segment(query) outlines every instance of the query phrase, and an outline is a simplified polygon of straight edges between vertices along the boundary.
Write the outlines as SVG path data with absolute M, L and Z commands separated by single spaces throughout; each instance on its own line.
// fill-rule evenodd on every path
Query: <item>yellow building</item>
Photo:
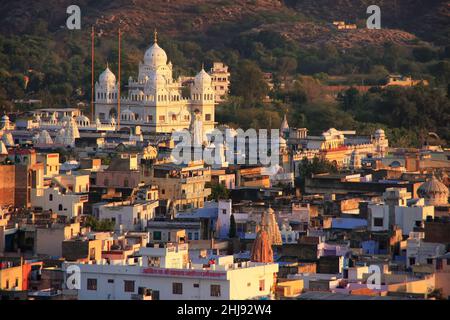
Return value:
M 393 75 L 388 75 L 387 78 L 387 84 L 384 86 L 402 86 L 406 87 L 411 86 L 415 86 L 421 84 L 422 84 L 426 86 L 430 83 L 426 80 L 416 80 L 411 78 L 413 77 L 409 76 Z
M 149 179 L 151 184 L 158 186 L 159 194 L 159 199 L 164 200 L 170 200 L 173 206 L 177 211 L 192 208 L 201 208 L 211 193 L 211 188 L 205 188 L 205 183 L 211 181 L 211 169 L 205 167 L 203 161 L 194 161 L 187 164 L 161 163 L 153 166 Z
M 7 262 L 0 262 L 0 290 L 22 290 L 23 284 L 23 276 L 22 266 L 14 266 L 8 267 Z
M 292 298 L 297 296 L 301 294 L 304 288 L 304 282 L 301 278 L 300 280 L 291 280 L 280 282 L 277 284 L 276 289 L 276 295 L 280 298 Z

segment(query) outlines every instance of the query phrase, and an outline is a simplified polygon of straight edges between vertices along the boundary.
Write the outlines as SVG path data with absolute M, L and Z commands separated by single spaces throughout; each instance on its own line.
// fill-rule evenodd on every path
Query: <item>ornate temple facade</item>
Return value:
M 202 119 L 204 133 L 214 129 L 215 94 L 211 77 L 203 68 L 195 77 L 190 89 L 189 98 L 182 95 L 182 78 L 173 79 L 173 64 L 168 60 L 166 52 L 158 45 L 156 33 L 153 45 L 144 54 L 143 61 L 139 63 L 138 79 L 128 78 L 128 94 L 120 96 L 120 114 L 118 114 L 119 85 L 113 72 L 107 67 L 101 74 L 95 85 L 95 116 L 103 123 L 110 123 L 112 119 L 120 118 L 120 127 L 130 127 L 141 126 L 142 130 L 147 132 L 168 133 L 183 129 L 189 129 L 195 114 L 199 114 Z

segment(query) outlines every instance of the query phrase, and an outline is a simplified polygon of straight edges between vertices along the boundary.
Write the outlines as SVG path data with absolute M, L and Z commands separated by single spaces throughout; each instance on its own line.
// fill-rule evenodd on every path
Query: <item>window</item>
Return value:
M 134 292 L 135 288 L 135 281 L 125 280 L 124 281 L 124 292 Z
M 159 116 L 159 121 L 163 121 L 164 123 L 165 119 L 165 116 Z
M 114 283 L 114 279 L 108 279 L 108 281 L 107 282 L 111 284 Z
M 174 114 L 172 114 L 172 121 L 176 121 L 177 120 L 177 116 Z
M 383 218 L 374 218 L 374 226 L 377 227 L 382 227 L 383 225 Z
M 59 204 L 58 209 L 59 210 L 63 210 L 63 208 L 62 204 Z
M 97 289 L 97 279 L 88 278 L 87 281 L 87 290 L 96 291 Z
M 199 288 L 199 284 L 198 283 L 194 283 L 193 286 L 195 288 Z
M 211 285 L 210 288 L 210 292 L 211 290 L 210 295 L 213 297 L 220 297 L 221 295 L 220 285 Z
M 222 209 L 222 214 L 227 214 L 227 210 L 226 209 Z
M 211 114 L 206 114 L 205 116 L 205 120 L 208 121 L 212 120 L 211 119 Z
M 427 258 L 427 264 L 433 264 L 433 259 L 429 258 Z
M 154 231 L 153 234 L 153 240 L 160 240 L 162 239 L 161 232 L 162 231 Z
M 173 294 L 181 295 L 183 292 L 182 283 L 173 283 L 173 287 L 172 285 L 173 290 Z
M 263 279 L 264 280 L 260 280 L 259 283 L 259 291 L 264 291 L 265 289 L 265 280 Z
M 52 201 L 53 200 L 53 196 L 51 193 L 49 196 L 49 201 Z
M 96 251 L 95 248 L 90 248 L 90 258 L 91 260 L 95 260 L 96 255 Z

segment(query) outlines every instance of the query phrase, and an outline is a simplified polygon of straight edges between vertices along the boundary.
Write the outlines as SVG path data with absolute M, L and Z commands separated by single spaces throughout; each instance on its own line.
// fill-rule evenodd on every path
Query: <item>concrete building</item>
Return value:
M 102 220 L 106 219 L 115 222 L 115 230 L 128 231 L 144 231 L 149 221 L 155 217 L 155 210 L 159 205 L 159 201 L 157 200 L 142 200 L 132 201 L 112 202 L 104 204 L 98 206 L 98 212 L 98 219 Z
M 79 223 L 73 223 L 65 225 L 59 224 L 54 224 L 49 226 L 36 228 L 35 249 L 36 254 L 41 255 L 45 255 L 54 257 L 58 257 L 58 258 L 62 256 L 62 245 L 63 241 L 71 239 L 76 236 L 81 235 L 81 229 Z
M 219 103 L 225 101 L 227 96 L 229 92 L 230 78 L 230 73 L 228 70 L 228 66 L 221 62 L 214 62 L 212 67 L 209 73 L 211 77 L 212 83 L 215 93 L 215 103 Z
M 65 216 L 70 219 L 79 216 L 83 213 L 84 203 L 88 202 L 88 195 L 90 183 L 89 179 L 89 175 L 67 174 L 63 174 L 52 177 L 46 184 L 42 183 L 41 187 L 33 188 L 31 196 L 31 203 L 34 208 L 38 208 L 45 211 L 51 211 L 60 215 Z
M 406 264 L 408 268 L 415 265 L 427 265 L 432 259 L 445 253 L 446 248 L 445 244 L 426 242 L 423 239 L 423 233 L 416 232 L 412 232 L 407 240 L 407 244 L 406 253 L 407 257 Z
M 101 261 L 96 264 L 76 264 L 81 270 L 81 288 L 78 292 L 78 299 L 83 300 L 116 300 L 145 299 L 146 292 L 154 300 L 171 300 L 175 299 L 192 300 L 214 299 L 221 300 L 252 299 L 250 298 L 266 297 L 274 291 L 274 276 L 278 270 L 278 265 L 274 263 L 260 263 L 250 262 L 234 263 L 233 256 L 212 256 L 196 261 L 188 262 L 188 244 L 168 244 L 162 247 L 158 246 L 142 248 L 139 252 L 139 257 L 118 263 L 108 265 Z M 64 268 L 68 267 L 71 263 L 64 263 Z
M 173 163 L 164 163 L 156 164 L 152 167 L 149 182 L 153 185 L 158 186 L 159 194 L 159 199 L 171 201 L 167 210 L 174 212 L 186 210 L 194 208 L 202 208 L 207 198 L 211 193 L 211 188 L 205 188 L 205 184 L 211 180 L 210 172 L 210 168 L 205 167 L 202 161 L 198 161 L 187 164 L 177 165 Z

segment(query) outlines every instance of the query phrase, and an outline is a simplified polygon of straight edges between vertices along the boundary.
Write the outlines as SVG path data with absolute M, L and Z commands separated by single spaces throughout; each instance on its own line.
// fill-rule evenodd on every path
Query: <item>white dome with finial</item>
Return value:
M 116 77 L 112 71 L 110 70 L 108 64 L 106 68 L 101 74 L 100 73 L 99 80 L 100 84 L 115 85 L 116 83 Z
M 212 82 L 211 76 L 202 68 L 202 69 L 195 77 L 194 82 L 196 87 L 206 87 L 211 86 Z
M 157 40 L 157 33 L 155 30 L 154 39 L 154 43 L 151 47 L 147 49 L 144 55 L 144 64 L 150 66 L 151 66 L 156 69 L 157 67 L 166 65 L 168 60 L 166 52 L 158 45 Z

